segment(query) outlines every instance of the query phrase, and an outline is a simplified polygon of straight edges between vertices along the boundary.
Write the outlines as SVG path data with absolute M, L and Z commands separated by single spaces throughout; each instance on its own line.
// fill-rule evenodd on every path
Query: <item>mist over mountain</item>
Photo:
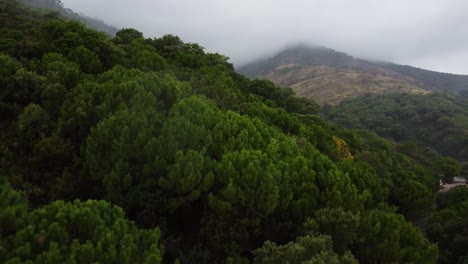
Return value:
M 428 89 L 436 91 L 456 92 L 463 91 L 468 91 L 468 75 L 453 74 L 449 73 L 445 73 L 423 69 L 407 65 L 400 65 L 393 63 L 383 62 L 379 62 L 375 64 L 394 71 L 422 82 L 422 85 Z
M 255 78 L 271 80 L 278 85 L 291 87 L 298 95 L 313 99 L 322 104 L 335 104 L 365 94 L 380 94 L 397 93 L 424 94 L 443 91 L 456 92 L 468 90 L 468 76 L 434 72 L 413 67 L 381 62 L 373 62 L 353 57 L 345 53 L 315 45 L 298 44 L 288 47 L 269 58 L 255 61 L 242 66 L 236 69 L 241 73 L 251 78 Z
M 83 14 L 79 14 L 68 8 L 66 8 L 60 0 L 19 0 L 23 3 L 30 6 L 42 9 L 51 11 L 52 10 L 57 12 L 62 16 L 71 19 L 79 21 L 89 27 L 94 29 L 105 33 L 110 36 L 114 36 L 118 30 L 118 29 L 112 26 L 107 24 L 102 20 L 98 18 L 93 18 Z
M 211 52 L 218 52 L 231 58 L 231 62 L 237 66 L 263 56 L 268 56 L 286 45 L 297 42 L 316 43 L 362 58 L 371 58 L 445 72 L 468 74 L 468 66 L 464 58 L 468 58 L 468 18 L 466 14 L 468 2 L 460 0 L 430 1 L 418 0 L 409 1 L 403 0 L 385 1 L 363 0 L 350 1 L 338 0 L 297 0 L 251 1 L 247 0 L 229 1 L 208 0 L 186 1 L 160 0 L 156 1 L 138 0 L 131 1 L 125 0 L 63 0 L 64 5 L 78 12 L 103 19 L 107 22 L 122 28 L 131 27 L 143 32 L 147 37 L 160 37 L 166 34 L 174 34 L 188 41 L 198 43 Z

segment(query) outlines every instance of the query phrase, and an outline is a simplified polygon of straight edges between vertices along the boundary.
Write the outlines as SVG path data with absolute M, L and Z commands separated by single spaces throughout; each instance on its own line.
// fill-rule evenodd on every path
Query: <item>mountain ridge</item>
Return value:
M 19 0 L 20 3 L 36 8 L 52 11 L 58 12 L 61 16 L 66 17 L 70 19 L 76 20 L 84 24 L 88 27 L 92 28 L 98 31 L 103 32 L 112 37 L 117 33 L 118 29 L 106 23 L 102 19 L 88 16 L 84 14 L 74 12 L 72 9 L 66 8 L 60 0 Z
M 416 67 L 409 65 L 401 65 L 389 62 L 378 62 L 377 64 L 381 66 L 392 70 L 398 72 L 404 73 L 425 83 L 432 82 L 431 86 L 442 90 L 447 89 L 444 85 L 447 85 L 456 91 L 468 91 L 468 75 L 448 73 L 435 71 Z
M 365 94 L 407 93 L 414 94 L 427 94 L 433 92 L 457 92 L 468 90 L 468 76 L 439 73 L 409 66 L 380 62 L 373 62 L 357 58 L 342 52 L 316 45 L 310 46 L 303 44 L 289 46 L 269 58 L 252 62 L 238 68 L 239 72 L 250 78 L 268 79 L 278 85 L 291 87 L 298 95 L 313 99 L 322 104 L 329 104 L 336 105 L 343 101 Z

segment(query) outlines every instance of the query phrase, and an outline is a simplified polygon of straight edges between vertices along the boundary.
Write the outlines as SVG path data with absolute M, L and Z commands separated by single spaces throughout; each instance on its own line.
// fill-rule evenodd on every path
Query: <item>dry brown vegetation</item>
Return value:
M 418 86 L 416 81 L 412 80 L 391 72 L 367 72 L 360 70 L 341 68 L 335 68 L 321 65 L 319 66 L 301 66 L 290 63 L 286 65 L 281 65 L 266 74 L 259 76 L 258 78 L 270 80 L 279 85 L 291 87 L 297 95 L 313 99 L 322 105 L 327 103 L 333 105 L 337 104 L 348 99 L 367 94 L 409 93 L 412 94 L 428 94 L 429 91 Z

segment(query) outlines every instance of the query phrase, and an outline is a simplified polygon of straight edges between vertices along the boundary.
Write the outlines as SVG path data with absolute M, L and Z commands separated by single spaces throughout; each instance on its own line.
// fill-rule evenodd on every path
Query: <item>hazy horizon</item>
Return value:
M 160 37 L 166 34 L 175 34 L 186 42 L 195 42 L 206 48 L 207 52 L 218 52 L 229 57 L 236 67 L 258 59 L 272 56 L 283 48 L 298 43 L 307 43 L 322 46 L 342 52 L 358 58 L 391 62 L 442 72 L 458 74 L 468 74 L 468 17 L 465 13 L 468 8 L 468 2 L 462 0 L 430 1 L 417 0 L 409 2 L 401 0 L 388 1 L 359 0 L 355 1 L 337 0 L 328 1 L 324 0 L 280 0 L 273 2 L 262 0 L 255 1 L 203 0 L 195 2 L 187 2 L 180 0 L 161 0 L 157 1 L 143 0 L 128 1 L 122 0 L 62 0 L 64 6 L 85 15 L 102 19 L 107 23 L 119 28 L 134 28 L 144 33 L 145 37 Z

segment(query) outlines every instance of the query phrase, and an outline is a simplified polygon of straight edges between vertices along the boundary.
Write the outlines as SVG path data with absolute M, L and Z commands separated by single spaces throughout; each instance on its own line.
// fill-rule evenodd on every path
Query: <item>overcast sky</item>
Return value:
M 143 32 L 146 37 L 159 37 L 165 34 L 176 34 L 186 42 L 200 43 L 209 52 L 218 52 L 230 57 L 236 67 L 257 58 L 270 55 L 285 46 L 301 42 L 321 45 L 362 58 L 382 60 L 445 72 L 468 74 L 468 0 L 462 0 L 62 0 L 65 6 L 72 9 L 76 12 L 99 18 L 118 28 L 131 27 Z

